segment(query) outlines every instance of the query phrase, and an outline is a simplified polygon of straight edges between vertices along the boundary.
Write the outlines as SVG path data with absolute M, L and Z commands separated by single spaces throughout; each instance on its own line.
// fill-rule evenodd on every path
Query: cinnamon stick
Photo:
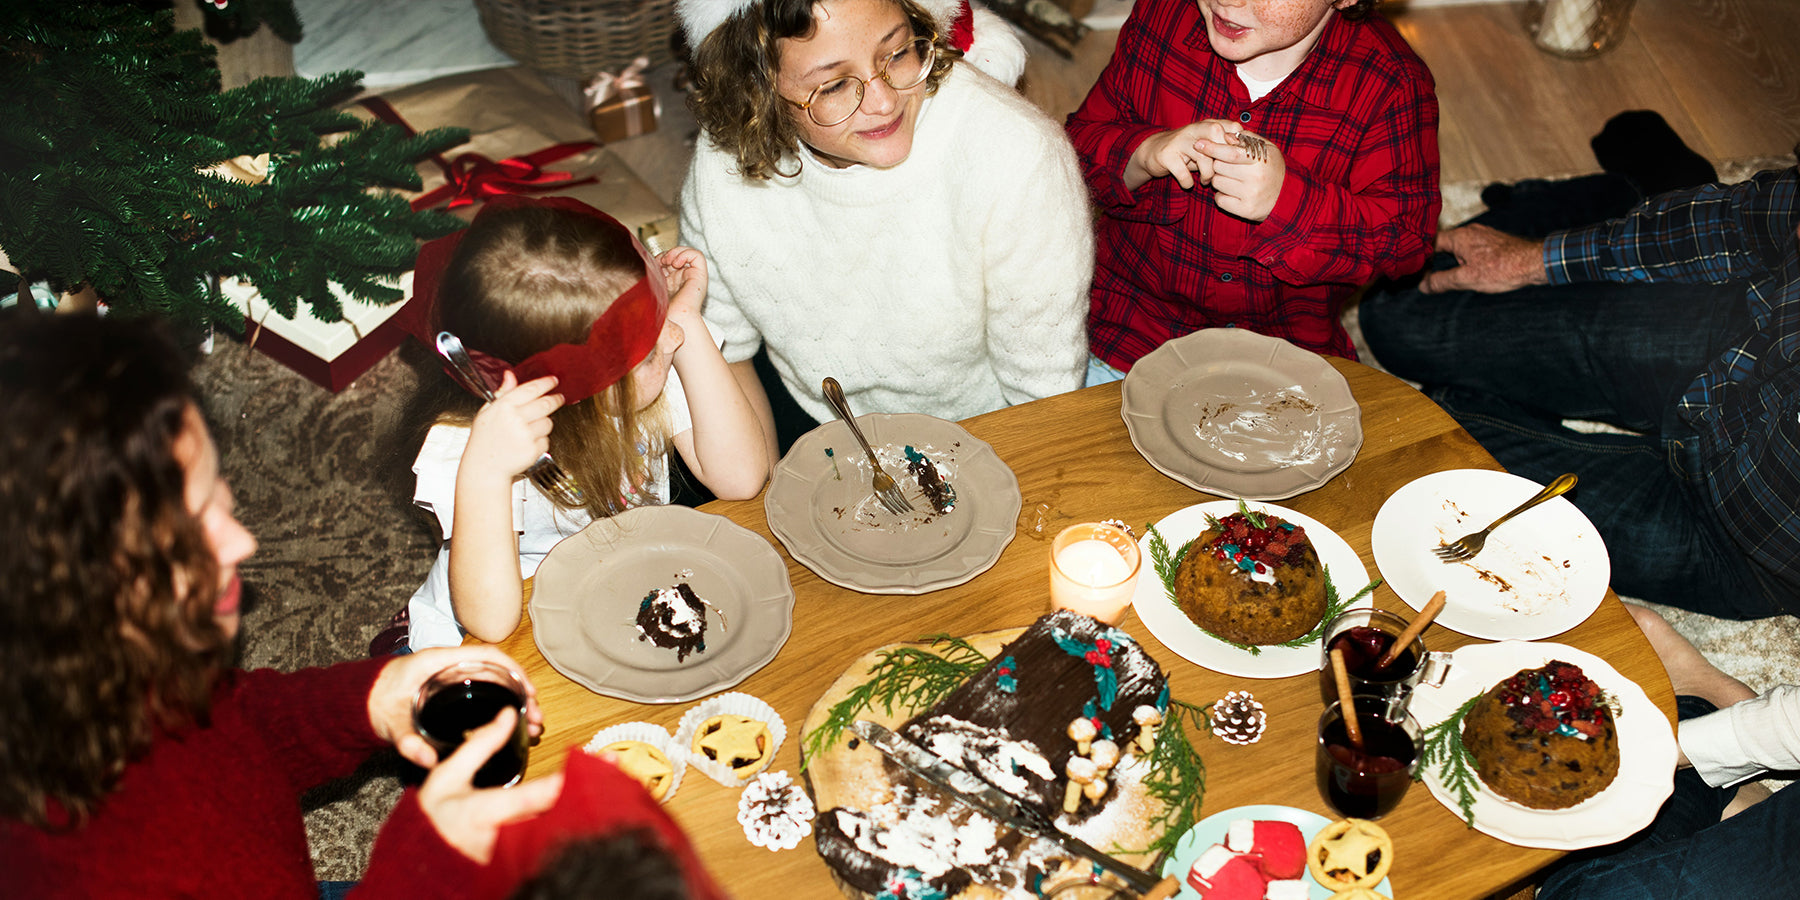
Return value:
M 1446 592 L 1440 589 L 1432 597 L 1418 616 L 1396 639 L 1374 666 L 1375 671 L 1383 670 L 1395 661 L 1408 645 L 1413 642 L 1446 606 Z
M 1353 701 L 1353 695 L 1341 647 L 1330 650 L 1330 658 L 1339 699 L 1341 716 L 1346 728 L 1347 735 L 1353 748 L 1359 751 L 1363 750 L 1363 740 Z

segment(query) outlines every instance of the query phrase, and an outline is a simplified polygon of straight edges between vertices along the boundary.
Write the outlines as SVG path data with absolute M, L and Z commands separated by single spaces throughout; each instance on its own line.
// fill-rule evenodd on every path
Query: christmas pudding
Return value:
M 1564 809 L 1580 803 L 1603 791 L 1619 773 L 1620 753 L 1609 697 L 1578 666 L 1556 659 L 1538 668 L 1520 670 L 1484 694 L 1467 713 L 1462 724 L 1462 740 L 1483 782 L 1495 793 L 1512 802 L 1535 809 Z
M 1225 640 L 1244 645 L 1281 644 L 1306 635 L 1319 625 L 1327 609 L 1324 569 L 1303 528 L 1266 512 L 1255 512 L 1241 506 L 1239 512 L 1209 522 L 1209 527 L 1189 544 L 1175 575 L 1173 589 L 1177 605 L 1197 626 Z
M 902 736 L 991 783 L 1087 843 L 1107 848 L 1147 848 L 1161 833 L 1161 804 L 1151 798 L 1143 782 L 1168 702 L 1165 675 L 1129 635 L 1089 617 L 1062 610 L 1045 616 L 1023 631 L 970 638 L 964 659 L 988 660 L 935 703 L 907 719 L 905 710 L 887 717 Z M 809 736 L 808 776 L 821 812 L 814 827 L 817 849 L 851 896 L 904 896 L 1036 897 L 1036 889 L 1086 868 L 1052 841 L 1010 829 L 957 802 L 884 759 L 875 748 L 842 739 L 821 751 Z M 871 675 L 918 645 L 901 645 L 874 652 L 845 673 L 815 708 L 804 730 L 809 734 L 842 711 L 845 698 L 868 693 Z M 877 701 L 853 717 L 881 721 L 881 704 Z M 1150 853 L 1120 853 L 1128 861 L 1148 866 Z

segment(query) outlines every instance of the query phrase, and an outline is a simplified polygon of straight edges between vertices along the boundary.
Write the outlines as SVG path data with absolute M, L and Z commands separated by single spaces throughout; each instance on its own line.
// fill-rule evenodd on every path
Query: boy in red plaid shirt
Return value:
M 1138 0 L 1122 30 L 1112 60 L 1067 126 L 1101 215 L 1090 312 L 1091 384 L 1109 380 L 1167 340 L 1207 327 L 1236 326 L 1283 338 L 1317 352 L 1356 358 L 1337 314 L 1359 284 L 1417 271 L 1430 255 L 1439 210 L 1437 108 L 1432 76 L 1390 23 L 1369 13 L 1377 0 Z

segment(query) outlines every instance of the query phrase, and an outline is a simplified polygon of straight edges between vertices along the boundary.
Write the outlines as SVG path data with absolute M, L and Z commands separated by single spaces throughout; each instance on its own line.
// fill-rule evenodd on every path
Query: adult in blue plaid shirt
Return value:
M 1554 219 L 1497 210 L 1512 234 L 1477 221 L 1439 235 L 1438 250 L 1454 256 L 1458 265 L 1427 273 L 1416 289 L 1377 293 L 1363 305 L 1361 324 L 1375 357 L 1396 374 L 1417 381 L 1512 472 L 1543 483 L 1569 470 L 1581 478 L 1570 498 L 1596 524 L 1612 556 L 1613 586 L 1622 594 L 1736 620 L 1800 612 L 1800 211 L 1796 204 L 1800 173 L 1791 169 L 1764 172 L 1736 185 L 1709 184 L 1654 196 L 1608 222 L 1532 235 L 1530 224 Z M 1565 428 L 1563 419 L 1600 420 L 1637 432 L 1589 434 Z M 1567 203 L 1539 205 L 1566 217 Z M 1518 186 L 1545 193 L 1542 182 Z

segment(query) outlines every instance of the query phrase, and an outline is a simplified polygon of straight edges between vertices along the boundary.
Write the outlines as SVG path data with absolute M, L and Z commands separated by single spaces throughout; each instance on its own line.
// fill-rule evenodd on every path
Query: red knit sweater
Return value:
M 0 820 L 0 893 L 22 897 L 230 897 L 313 900 L 318 896 L 300 805 L 302 791 L 347 774 L 384 743 L 371 731 L 366 699 L 385 658 L 287 674 L 266 670 L 231 672 L 215 692 L 211 726 L 160 737 L 146 756 L 129 764 L 118 785 L 84 827 L 70 831 L 44 831 L 10 819 Z M 377 836 L 370 865 L 353 897 L 448 897 L 474 877 L 479 868 L 444 842 L 430 826 L 410 789 Z

